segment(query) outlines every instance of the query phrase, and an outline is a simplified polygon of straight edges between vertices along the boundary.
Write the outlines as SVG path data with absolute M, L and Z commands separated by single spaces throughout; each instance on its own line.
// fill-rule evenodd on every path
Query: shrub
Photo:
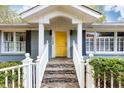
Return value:
M 15 73 L 16 74 L 12 75 L 12 71 L 10 70 L 9 69 L 7 74 L 6 75 L 4 70 L 4 72 L 0 72 L 0 87 L 5 87 L 5 77 L 8 76 L 8 79 L 9 87 L 13 87 L 10 85 L 12 84 L 12 80 L 17 81 L 18 75 L 18 69 L 15 69 Z M 6 62 L 0 63 L 0 69 L 14 66 L 20 65 L 23 64 L 19 61 L 8 61 L 10 62 Z M 22 70 L 21 68 L 21 72 L 22 74 Z M 22 77 L 21 76 L 21 78 L 22 78 Z M 17 87 L 17 84 L 16 85 Z
M 10 61 L 8 62 L 0 62 L 0 69 L 3 68 L 14 66 L 16 66 L 22 64 L 22 62 L 18 61 Z
M 114 76 L 114 80 L 118 82 L 119 80 L 124 81 L 124 59 L 114 58 L 94 58 L 96 59 L 91 59 L 89 63 L 89 64 L 93 66 L 94 75 L 94 79 L 97 80 L 98 78 L 98 73 L 100 76 L 101 82 L 103 82 L 104 78 L 103 79 L 104 75 L 104 71 L 106 74 L 106 81 L 110 83 L 110 77 L 112 72 Z

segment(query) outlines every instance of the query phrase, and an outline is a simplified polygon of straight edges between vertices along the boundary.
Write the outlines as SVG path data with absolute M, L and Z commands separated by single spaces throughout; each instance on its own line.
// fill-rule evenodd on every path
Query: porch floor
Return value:
M 75 70 L 74 65 L 72 61 L 72 59 L 64 58 L 54 58 L 56 59 L 51 59 L 46 68 L 42 83 L 41 88 L 79 88 L 79 86 Z

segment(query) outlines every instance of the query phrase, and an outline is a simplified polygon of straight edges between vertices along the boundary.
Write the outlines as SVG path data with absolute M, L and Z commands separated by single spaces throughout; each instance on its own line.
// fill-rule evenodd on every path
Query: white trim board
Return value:
M 33 8 L 29 9 L 28 10 L 21 13 L 20 12 L 20 16 L 23 18 L 26 18 L 37 13 L 37 12 L 41 12 L 45 10 L 46 9 L 50 8 L 51 7 L 58 7 L 56 8 L 60 7 L 56 5 L 43 5 L 41 6 L 39 5 Z M 97 12 L 92 10 L 93 9 L 88 9 L 90 8 L 86 7 L 79 5 L 68 5 L 68 7 L 72 6 L 70 7 L 74 8 L 83 13 L 85 13 L 97 19 L 101 17 L 102 15 L 101 14 Z M 60 6 L 61 8 L 62 6 L 63 5 Z M 63 6 L 63 7 L 64 7 L 65 6 Z M 67 6 L 66 5 L 66 7 L 67 7 Z

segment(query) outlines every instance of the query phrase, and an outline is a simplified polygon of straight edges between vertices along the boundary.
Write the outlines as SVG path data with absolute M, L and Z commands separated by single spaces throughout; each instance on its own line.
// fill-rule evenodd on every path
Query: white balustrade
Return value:
M 86 60 L 86 88 L 94 88 L 95 86 L 95 84 L 93 74 L 94 74 L 93 67 L 89 64 L 90 58 L 91 58 L 95 55 L 92 54 L 89 54 L 89 59 Z
M 73 42 L 73 60 L 76 71 L 77 79 L 78 77 L 79 86 L 82 88 L 86 87 L 85 86 L 85 64 L 83 59 L 78 52 L 78 50 L 76 46 L 75 42 Z
M 41 56 L 39 57 L 38 55 L 36 62 L 36 87 L 39 88 L 40 88 L 42 82 L 43 76 L 46 68 L 46 64 L 47 66 L 49 59 L 49 55 L 48 57 L 49 53 L 48 55 L 48 48 L 49 50 L 48 45 L 48 40 L 45 46 L 44 45 L 44 50 Z
M 32 63 L 32 59 L 31 59 L 29 54 L 24 55 L 27 57 L 22 61 L 24 63 L 22 65 L 14 66 L 0 69 L 1 74 L 4 74 L 5 76 L 5 87 L 8 88 L 8 87 L 11 88 L 9 87 L 15 88 L 16 87 L 20 88 L 21 87 L 28 88 L 32 88 L 32 66 L 35 66 L 35 63 Z M 12 79 L 12 81 L 10 81 L 9 77 L 13 78 Z M 23 74 L 22 74 L 21 70 L 22 71 L 23 68 Z M 10 77 L 9 73 L 12 73 Z M 21 78 L 22 76 L 23 78 L 24 79 Z M 16 79 L 17 77 L 17 81 Z
M 27 88 L 32 88 L 32 63 L 33 59 L 30 58 L 30 54 L 28 53 L 25 54 L 26 58 L 23 60 L 22 61 L 23 65 L 27 65 L 29 66 L 25 66 L 23 69 L 24 77 L 24 87 Z

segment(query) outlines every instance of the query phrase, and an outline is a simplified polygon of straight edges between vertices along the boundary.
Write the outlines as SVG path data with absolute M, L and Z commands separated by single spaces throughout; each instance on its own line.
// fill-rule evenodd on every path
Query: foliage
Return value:
M 19 23 L 23 23 L 23 21 L 19 16 L 16 11 L 13 10 L 8 7 L 10 6 L 4 5 L 0 5 L 0 23 L 7 24 Z
M 102 5 L 88 5 L 88 7 L 89 7 L 103 14 L 104 15 L 103 16 L 98 19 L 96 23 L 103 23 L 106 19 L 105 15 L 104 17 L 105 11 L 104 10 L 104 6 Z
M 103 16 L 99 18 L 96 22 L 97 23 L 102 23 L 106 20 L 105 17 L 106 16 Z
M 18 69 L 15 69 L 15 73 L 13 74 L 12 75 L 12 70 L 8 70 L 6 75 L 4 70 L 4 72 L 0 72 L 0 87 L 5 87 L 5 77 L 8 76 L 8 81 L 9 87 L 13 87 L 9 85 L 12 85 L 12 80 L 17 81 L 18 75 Z M 9 67 L 16 66 L 22 64 L 22 63 L 18 61 L 13 61 L 15 62 L 11 61 L 9 62 L 1 62 L 0 65 L 0 69 Z M 22 74 L 22 70 L 21 68 L 21 72 Z M 17 83 L 16 81 L 16 85 L 17 87 Z M 22 78 L 22 77 L 21 76 L 21 78 Z
M 20 61 L 9 61 L 7 62 L 0 62 L 0 69 L 3 68 L 14 66 L 22 64 Z
M 97 11 L 104 14 L 104 6 L 102 5 L 86 5 L 89 7 L 96 10 Z
M 117 80 L 118 80 L 122 79 L 120 80 L 124 80 L 124 59 L 114 58 L 94 58 L 96 59 L 91 59 L 89 63 L 89 64 L 93 66 L 93 70 L 95 73 L 94 74 L 94 78 L 97 79 L 98 75 L 98 74 L 102 76 L 104 75 L 104 71 L 105 73 L 110 75 L 111 71 L 114 75 L 114 77 L 115 75 Z

